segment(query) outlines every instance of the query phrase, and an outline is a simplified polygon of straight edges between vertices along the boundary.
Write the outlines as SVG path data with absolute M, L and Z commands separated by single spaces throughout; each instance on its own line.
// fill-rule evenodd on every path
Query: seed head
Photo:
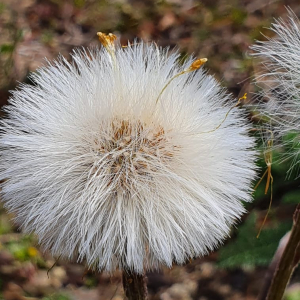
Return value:
M 275 21 L 270 28 L 276 35 L 264 42 L 259 42 L 251 47 L 254 51 L 253 56 L 258 57 L 262 65 L 262 71 L 256 78 L 255 83 L 262 89 L 257 96 L 263 100 L 259 108 L 260 114 L 266 125 L 264 131 L 267 137 L 271 131 L 273 136 L 281 138 L 290 133 L 293 137 L 292 139 L 276 139 L 276 145 L 288 142 L 292 144 L 288 147 L 293 151 L 289 151 L 288 155 L 293 157 L 292 167 L 290 171 L 295 167 L 300 168 L 300 76 L 300 24 L 298 18 L 290 9 L 287 22 L 281 19 Z
M 71 64 L 62 58 L 30 75 L 36 85 L 22 85 L 14 92 L 6 109 L 7 117 L 2 120 L 1 142 L 0 180 L 5 180 L 2 185 L 2 195 L 6 208 L 16 215 L 16 223 L 27 233 L 33 232 L 38 236 L 40 244 L 55 255 L 83 261 L 90 267 L 100 270 L 130 269 L 138 273 L 174 263 L 183 263 L 191 258 L 207 254 L 228 236 L 231 225 L 237 220 L 244 211 L 242 201 L 251 201 L 251 182 L 255 173 L 253 139 L 247 135 L 249 127 L 242 110 L 232 106 L 232 99 L 216 81 L 199 67 L 206 61 L 191 58 L 181 65 L 177 63 L 178 53 L 169 53 L 155 44 L 135 43 L 123 49 L 111 35 L 98 34 L 103 45 L 102 49 L 74 51 Z

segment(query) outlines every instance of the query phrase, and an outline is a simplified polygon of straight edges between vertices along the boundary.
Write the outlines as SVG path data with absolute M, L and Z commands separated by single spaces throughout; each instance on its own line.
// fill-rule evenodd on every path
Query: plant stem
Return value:
M 287 285 L 296 266 L 298 265 L 300 257 L 300 205 L 299 203 L 294 213 L 293 222 L 293 226 L 290 235 L 289 239 L 282 254 L 275 270 L 273 278 L 267 295 L 266 300 L 281 300 L 284 294 Z
M 147 300 L 147 292 L 146 277 L 144 274 L 142 275 L 137 274 L 127 270 L 128 271 L 124 270 L 122 274 L 123 287 L 124 289 L 125 295 L 128 300 Z
M 282 237 L 279 243 L 279 245 L 267 270 L 265 276 L 264 280 L 264 284 L 257 299 L 258 300 L 265 300 L 269 291 L 274 275 L 277 269 L 277 267 L 288 242 L 290 237 L 290 231 L 289 231 Z

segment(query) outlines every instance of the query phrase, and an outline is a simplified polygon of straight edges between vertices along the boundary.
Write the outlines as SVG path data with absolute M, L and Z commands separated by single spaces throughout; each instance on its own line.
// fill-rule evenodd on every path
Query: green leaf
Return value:
M 248 217 L 245 223 L 239 227 L 237 237 L 236 239 L 220 249 L 219 266 L 226 268 L 233 268 L 243 266 L 261 266 L 269 264 L 278 246 L 280 240 L 289 229 L 290 231 L 292 223 L 290 222 L 278 223 L 271 228 L 263 228 L 259 238 L 256 238 L 257 232 L 256 219 L 257 221 L 257 215 L 254 211 Z
M 10 44 L 4 44 L 0 46 L 0 53 L 12 53 L 14 49 L 14 45 Z
M 300 190 L 295 190 L 291 191 L 287 193 L 283 196 L 282 201 L 283 203 L 292 204 L 296 204 L 300 203 Z
M 62 294 L 52 294 L 54 295 L 44 297 L 44 298 L 41 299 L 43 300 L 70 300 L 70 297 L 66 296 L 68 295 Z

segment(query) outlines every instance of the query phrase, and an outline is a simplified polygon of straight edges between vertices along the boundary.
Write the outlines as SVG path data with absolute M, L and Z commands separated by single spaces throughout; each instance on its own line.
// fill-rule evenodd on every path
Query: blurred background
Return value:
M 159 45 L 179 48 L 182 55 L 193 54 L 198 57 L 208 57 L 205 68 L 236 96 L 240 97 L 247 91 L 249 102 L 254 88 L 249 84 L 260 67 L 250 56 L 249 46 L 257 39 L 261 40 L 265 39 L 264 34 L 272 37 L 272 33 L 268 28 L 275 17 L 286 17 L 287 13 L 286 6 L 290 6 L 300 17 L 300 0 L 279 1 L 259 0 L 205 0 L 201 1 L 191 0 L 106 0 L 0 0 L 0 104 L 5 105 L 9 96 L 9 90 L 14 89 L 19 82 L 29 82 L 27 75 L 45 63 L 45 58 L 51 60 L 57 57 L 59 53 L 69 58 L 69 53 L 75 47 L 100 46 L 95 32 L 113 33 L 120 37 L 123 44 L 138 38 L 148 41 L 154 41 Z M 281 153 L 289 149 L 279 149 L 272 154 L 275 161 L 272 166 L 272 173 L 274 178 L 273 203 L 268 218 L 258 239 L 256 237 L 269 206 L 270 194 L 264 195 L 265 180 L 255 193 L 255 201 L 246 207 L 249 212 L 236 227 L 232 229 L 231 238 L 226 241 L 223 247 L 208 256 L 190 262 L 183 266 L 175 266 L 171 269 L 164 268 L 160 273 L 148 273 L 149 299 L 174 300 L 255 300 L 263 286 L 265 274 L 281 239 L 291 228 L 293 212 L 300 198 L 300 181 L 295 174 L 286 175 L 290 165 L 288 161 L 280 164 L 276 162 Z M 2 207 L 0 213 L 0 299 L 15 300 L 36 299 L 51 300 L 86 300 L 93 299 L 121 300 L 123 296 L 120 272 L 112 276 L 105 273 L 98 274 L 85 269 L 82 265 L 54 259 L 40 249 L 34 236 L 25 236 L 20 233 L 10 220 L 13 216 L 7 215 Z M 294 274 L 286 293 L 285 300 L 300 300 L 300 272 L 299 267 Z M 263 157 L 259 163 L 262 168 L 262 175 L 266 167 Z M 250 111 L 249 118 L 253 116 Z

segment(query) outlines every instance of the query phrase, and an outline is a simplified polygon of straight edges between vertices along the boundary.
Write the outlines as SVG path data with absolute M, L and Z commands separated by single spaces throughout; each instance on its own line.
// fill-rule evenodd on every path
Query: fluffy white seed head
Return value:
M 5 180 L 2 185 L 2 197 L 8 210 L 15 213 L 17 222 L 24 232 L 37 234 L 40 244 L 56 255 L 85 262 L 88 266 L 100 270 L 130 269 L 139 273 L 146 269 L 154 269 L 164 265 L 171 266 L 173 262 L 184 263 L 187 259 L 207 254 L 228 236 L 231 225 L 245 212 L 242 201 L 251 201 L 251 182 L 255 175 L 255 156 L 253 139 L 248 136 L 248 125 L 241 109 L 233 108 L 223 123 L 225 115 L 234 104 L 231 98 L 212 77 L 200 70 L 193 72 L 182 72 L 191 69 L 192 58 L 181 65 L 177 62 L 179 55 L 159 48 L 154 44 L 135 43 L 125 48 L 74 51 L 73 62 L 69 63 L 63 58 L 39 70 L 31 76 L 36 85 L 22 85 L 13 95 L 5 109 L 8 116 L 2 122 L 0 141 L 1 150 L 0 179 Z M 170 81 L 179 72 L 185 73 Z
M 270 29 L 276 34 L 273 38 L 269 38 L 264 42 L 259 42 L 251 47 L 255 52 L 253 56 L 258 57 L 261 61 L 263 66 L 262 71 L 256 78 L 256 84 L 262 89 L 258 96 L 263 99 L 259 109 L 265 121 L 269 121 L 267 125 L 269 129 L 273 132 L 274 136 L 282 137 L 289 133 L 294 133 L 292 143 L 293 153 L 288 153 L 294 156 L 292 167 L 299 167 L 300 161 L 300 67 L 300 25 L 299 21 L 293 12 L 289 9 L 289 16 L 287 21 L 280 19 L 276 20 Z M 264 132 L 268 135 L 268 130 Z

